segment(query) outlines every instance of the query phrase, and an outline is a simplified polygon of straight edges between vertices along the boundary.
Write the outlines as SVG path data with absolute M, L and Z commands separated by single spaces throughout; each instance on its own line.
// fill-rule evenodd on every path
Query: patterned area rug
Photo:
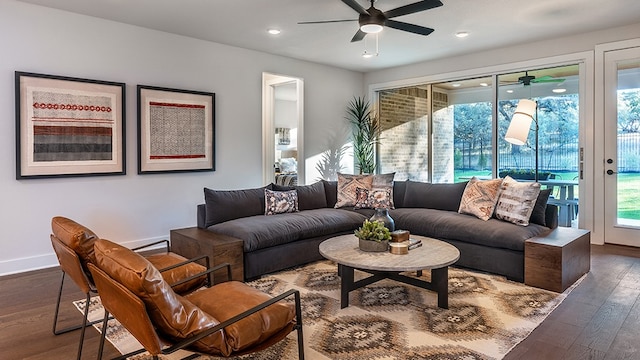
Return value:
M 324 261 L 266 276 L 249 284 L 274 296 L 293 287 L 301 291 L 304 329 L 305 355 L 307 359 L 407 359 L 453 359 L 460 360 L 501 359 L 515 346 L 530 334 L 579 282 L 562 294 L 546 291 L 506 280 L 502 277 L 453 268 L 449 268 L 449 310 L 438 308 L 436 293 L 389 280 L 384 280 L 350 293 L 350 306 L 340 310 L 340 279 L 337 274 L 337 265 Z M 265 351 L 237 359 L 297 359 L 296 333 L 292 332 L 285 340 Z M 108 329 L 107 338 L 122 354 L 142 347 L 125 329 L 112 320 Z M 91 301 L 90 320 L 101 318 L 104 313 L 97 296 Z M 162 359 L 178 359 L 190 353 L 182 351 Z M 84 308 L 84 300 L 73 302 L 81 312 Z M 139 355 L 130 359 L 151 359 L 148 355 Z M 366 277 L 364 273 L 356 272 L 356 279 Z M 200 360 L 217 359 L 217 357 L 201 356 Z M 423 276 L 427 281 L 431 272 L 425 271 Z M 101 332 L 101 323 L 95 327 Z

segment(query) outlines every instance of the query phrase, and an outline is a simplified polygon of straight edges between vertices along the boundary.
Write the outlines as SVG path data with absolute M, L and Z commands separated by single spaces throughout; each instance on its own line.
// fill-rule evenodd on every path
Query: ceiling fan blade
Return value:
M 531 82 L 538 83 L 545 83 L 556 82 L 560 83 L 565 81 L 565 79 L 561 78 L 554 78 L 550 76 L 546 75 L 539 78 L 532 79 Z
M 443 6 L 443 3 L 439 0 L 425 0 L 414 3 L 406 5 L 384 12 L 384 14 L 387 18 L 391 18 L 414 13 L 427 10 L 438 7 Z
M 367 11 L 359 4 L 354 0 L 342 0 L 343 4 L 344 3 L 353 9 L 360 14 L 367 15 L 369 15 Z
M 346 19 L 342 20 L 334 20 L 316 21 L 307 21 L 299 22 L 296 24 L 314 24 L 331 23 L 344 22 L 348 22 L 357 21 L 357 19 Z
M 363 40 L 363 38 L 368 34 L 360 30 L 358 30 L 351 40 L 351 42 L 355 42 Z
M 386 22 L 386 26 L 399 30 L 401 30 L 421 35 L 428 35 L 432 33 L 434 29 L 421 26 L 393 20 L 388 19 Z

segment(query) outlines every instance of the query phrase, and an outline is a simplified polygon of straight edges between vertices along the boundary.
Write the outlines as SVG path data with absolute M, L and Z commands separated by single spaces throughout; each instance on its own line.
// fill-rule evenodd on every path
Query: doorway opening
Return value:
M 303 117 L 303 79 L 282 75 L 263 73 L 263 184 L 273 183 L 286 186 L 305 185 L 305 175 Z

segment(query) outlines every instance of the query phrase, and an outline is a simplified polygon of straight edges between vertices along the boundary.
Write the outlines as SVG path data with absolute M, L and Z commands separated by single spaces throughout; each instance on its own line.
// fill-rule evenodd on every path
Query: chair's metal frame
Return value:
M 173 353 L 186 347 L 242 319 L 251 315 L 292 295 L 294 296 L 296 317 L 296 323 L 290 331 L 297 330 L 298 359 L 304 360 L 304 348 L 302 319 L 301 300 L 299 290 L 291 289 L 263 303 L 241 313 L 221 323 L 198 334 L 169 346 L 162 349 L 161 354 L 165 355 Z M 192 278 L 199 277 L 206 273 L 210 274 L 224 267 L 227 267 L 227 279 L 231 281 L 231 265 L 227 263 L 223 263 L 213 267 L 202 273 L 194 275 Z M 137 350 L 112 359 L 113 360 L 125 360 L 129 357 L 145 352 L 145 348 Z M 105 337 L 106 339 L 106 326 L 102 333 L 98 353 L 98 360 L 102 359 Z M 194 353 L 181 359 L 183 360 L 194 359 L 202 354 Z M 105 312 L 103 320 L 108 325 L 109 313 L 105 307 Z M 235 356 L 247 354 L 255 351 L 250 350 L 246 352 L 233 354 Z M 191 278 L 187 278 L 173 285 L 192 280 Z M 154 360 L 159 359 L 157 355 L 153 356 Z
M 77 360 L 81 358 L 86 327 L 105 321 L 101 319 L 90 322 L 88 320 L 89 306 L 92 295 L 97 295 L 98 291 L 82 266 L 79 258 L 76 252 L 65 244 L 55 236 L 51 234 L 51 241 L 58 258 L 62 273 L 60 285 L 56 303 L 52 330 L 54 335 L 58 335 L 81 329 L 80 340 L 77 355 Z M 63 329 L 58 329 L 59 310 L 63 291 L 65 277 L 67 273 L 72 274 L 82 274 L 82 276 L 70 276 L 74 282 L 84 292 L 87 288 L 85 307 L 83 315 L 83 320 L 81 324 L 69 326 Z M 161 272 L 167 271 L 184 265 L 192 262 L 204 259 L 206 264 L 206 268 L 209 269 L 210 263 L 208 256 L 203 255 L 159 270 Z M 170 245 L 168 240 L 162 240 L 152 243 L 131 249 L 136 251 L 160 244 L 165 242 L 166 252 L 171 252 Z M 54 243 L 55 241 L 66 254 L 69 258 L 73 259 L 70 264 L 64 261 L 60 261 L 60 255 Z M 192 280 L 204 274 L 199 274 L 172 285 L 173 286 Z M 207 273 L 207 282 L 212 285 L 212 277 L 211 273 Z

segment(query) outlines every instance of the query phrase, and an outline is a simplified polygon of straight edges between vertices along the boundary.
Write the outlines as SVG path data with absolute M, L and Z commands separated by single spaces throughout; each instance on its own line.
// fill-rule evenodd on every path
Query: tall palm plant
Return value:
M 354 156 L 357 166 L 361 174 L 370 174 L 375 172 L 376 165 L 375 158 L 375 148 L 380 139 L 380 135 L 381 129 L 378 117 L 371 111 L 369 102 L 361 97 L 356 97 L 347 105 L 347 115 L 346 119 L 350 122 L 352 129 Z

